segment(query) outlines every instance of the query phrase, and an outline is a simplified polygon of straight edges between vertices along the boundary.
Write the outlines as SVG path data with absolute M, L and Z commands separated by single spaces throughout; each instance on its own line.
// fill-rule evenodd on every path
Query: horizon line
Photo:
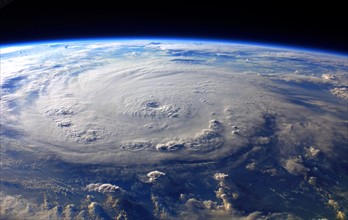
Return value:
M 230 39 L 218 38 L 191 37 L 164 37 L 128 36 L 116 36 L 114 37 L 82 37 L 60 38 L 55 38 L 43 40 L 30 40 L 26 42 L 20 41 L 22 42 L 0 44 L 0 49 L 5 48 L 19 46 L 24 46 L 42 44 L 62 43 L 75 42 L 111 41 L 177 41 L 193 43 L 195 42 L 208 43 L 221 43 L 242 45 L 249 46 L 255 46 L 272 48 L 281 49 L 291 50 L 295 51 L 308 52 L 347 57 L 348 59 L 348 52 L 337 51 L 333 50 L 303 46 L 289 45 L 278 43 L 270 43 L 259 41 L 247 41 L 235 39 L 235 40 Z

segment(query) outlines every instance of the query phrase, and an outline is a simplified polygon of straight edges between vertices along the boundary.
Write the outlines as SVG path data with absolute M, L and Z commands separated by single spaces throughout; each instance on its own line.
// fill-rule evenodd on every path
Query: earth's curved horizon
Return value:
M 264 44 L 188 39 L 139 39 L 83 39 L 1 45 L 1 180 L 0 184 L 1 219 L 184 219 L 271 219 L 346 218 L 348 203 L 348 160 L 348 55 L 312 50 L 269 46 Z

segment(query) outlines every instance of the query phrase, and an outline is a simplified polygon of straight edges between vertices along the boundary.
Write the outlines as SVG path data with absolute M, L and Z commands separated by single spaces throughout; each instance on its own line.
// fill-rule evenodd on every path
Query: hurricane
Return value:
M 245 219 L 291 218 L 343 218 L 347 212 L 347 171 L 347 136 L 348 66 L 346 56 L 334 54 L 253 44 L 207 41 L 156 39 L 133 40 L 100 40 L 45 42 L 1 47 L 1 208 L 1 218 L 83 219 L 100 218 L 158 219 L 227 218 Z M 297 209 L 302 203 L 305 209 L 301 214 Z M 11 211 L 23 208 L 21 212 Z

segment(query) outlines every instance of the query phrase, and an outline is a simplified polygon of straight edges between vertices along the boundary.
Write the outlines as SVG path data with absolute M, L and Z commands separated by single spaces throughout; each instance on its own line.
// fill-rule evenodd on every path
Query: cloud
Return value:
M 107 183 L 102 184 L 100 183 L 96 183 L 94 184 L 92 183 L 88 185 L 84 188 L 88 191 L 94 191 L 102 193 L 110 193 L 121 192 L 124 190 L 118 186 Z
M 201 43 L 176 41 L 155 43 L 148 41 L 132 41 L 128 42 L 93 42 L 59 44 L 36 46 L 37 54 L 32 54 L 29 49 L 21 56 L 10 57 L 10 52 L 1 60 L 2 72 L 1 77 L 4 87 L 20 82 L 19 86 L 2 95 L 3 119 L 11 123 L 11 132 L 20 131 L 22 145 L 32 145 L 34 150 L 56 155 L 60 158 L 69 162 L 103 164 L 151 164 L 161 161 L 177 160 L 190 161 L 213 160 L 233 155 L 250 144 L 263 145 L 278 143 L 280 155 L 296 155 L 304 147 L 295 145 L 308 139 L 305 134 L 310 134 L 312 144 L 325 153 L 332 151 L 334 142 L 343 142 L 348 139 L 341 120 L 346 111 L 333 100 L 325 99 L 321 90 L 316 94 L 308 88 L 294 89 L 294 84 L 286 84 L 290 82 L 309 83 L 322 86 L 328 85 L 334 91 L 342 91 L 344 79 L 344 59 L 330 56 L 318 56 L 314 54 L 270 48 L 207 42 Z M 299 68 L 309 62 L 316 66 L 319 61 L 324 64 L 325 71 L 312 75 Z M 265 128 L 265 114 L 274 117 L 274 128 Z M 124 57 L 130 54 L 137 55 L 141 52 L 147 56 L 135 56 L 130 60 Z M 323 73 L 334 76 L 334 81 L 322 78 Z M 280 71 L 273 75 L 264 73 L 265 69 Z M 298 69 L 289 73 L 293 65 Z M 207 64 L 208 58 L 216 61 Z M 5 138 L 15 138 L 9 135 Z M 57 56 L 52 60 L 51 55 Z M 251 62 L 245 63 L 246 58 Z M 245 74 L 246 70 L 252 74 Z
M 77 210 L 78 210 L 76 206 L 72 204 L 67 205 L 64 209 L 63 213 L 64 213 L 65 218 L 69 219 L 73 219 L 76 214 Z
M 251 213 L 246 214 L 232 213 L 230 211 L 226 211 L 225 207 L 217 204 L 217 203 L 210 200 L 204 200 L 202 201 L 195 198 L 190 198 L 185 202 L 186 210 L 182 212 L 180 218 L 187 219 L 226 219 L 243 220 L 276 219 L 288 219 L 299 220 L 300 218 L 290 213 L 271 213 L 265 214 L 259 211 L 255 211 Z
M 313 146 L 309 146 L 311 147 L 305 149 L 306 153 L 305 156 L 308 158 L 318 158 L 318 157 L 321 153 L 321 151 L 317 148 Z
M 7 195 L 5 195 L 2 193 L 0 194 L 1 202 L 1 214 L 2 218 L 8 218 L 13 215 L 15 214 L 16 216 L 16 218 L 23 218 L 28 217 L 31 213 L 29 212 L 31 212 L 29 203 L 25 200 L 21 199 L 20 197 L 16 197 Z M 16 210 L 15 212 L 12 210 Z
M 102 205 L 96 202 L 93 202 L 89 204 L 88 207 L 89 216 L 94 219 L 107 219 L 111 217 L 105 212 Z
M 348 100 L 348 87 L 336 87 L 338 88 L 334 88 L 330 90 L 332 94 L 333 94 L 341 98 L 346 99 Z
M 3 145 L 1 151 L 6 153 L 1 163 L 7 190 L 12 186 L 23 186 L 26 192 L 45 189 L 53 190 L 57 200 L 37 204 L 18 196 L 1 195 L 2 215 L 9 218 L 72 218 L 127 217 L 143 213 L 160 218 L 177 216 L 189 219 L 229 218 L 244 219 L 290 218 L 295 216 L 289 213 L 267 214 L 256 210 L 266 210 L 269 199 L 284 194 L 277 194 L 277 177 L 305 176 L 305 186 L 316 189 L 318 183 L 321 187 L 308 201 L 317 201 L 314 196 L 336 198 L 325 191 L 325 186 L 338 178 L 328 171 L 330 166 L 345 167 L 346 149 L 342 148 L 347 142 L 347 110 L 343 100 L 332 95 L 343 97 L 346 90 L 346 60 L 338 57 L 267 48 L 228 44 L 175 42 L 171 43 L 137 42 L 89 42 L 35 46 L 35 54 L 27 50 L 22 54 L 6 53 L 0 61 L 2 69 L 1 86 L 6 92 L 1 94 L 2 121 L 0 134 Z M 104 183 L 93 183 L 86 185 L 90 179 L 87 169 L 102 178 Z M 69 185 L 72 178 L 67 174 L 56 176 L 70 165 L 73 169 L 74 184 Z M 341 201 L 329 203 L 338 216 L 342 216 Z M 132 184 L 129 191 L 107 182 L 119 181 Z M 144 174 L 140 184 L 133 177 L 146 169 L 152 171 Z M 306 199 L 303 186 L 291 185 Z M 265 184 L 252 185 L 248 178 L 255 178 Z M 251 190 L 265 185 L 268 190 L 259 190 L 256 196 Z M 284 200 L 287 205 L 296 207 L 296 200 Z M 47 168 L 49 174 L 46 181 L 41 170 Z M 76 204 L 64 203 L 71 195 Z M 268 191 L 270 184 L 276 188 L 274 192 Z M 280 209 L 283 204 L 275 204 L 274 209 Z M 13 177 L 16 172 L 25 175 Z M 266 178 L 258 178 L 267 174 L 272 174 Z M 260 206 L 255 209 L 255 199 Z M 82 169 L 81 175 L 74 173 Z
M 224 137 L 220 134 L 216 132 L 213 130 L 208 129 L 204 129 L 200 134 L 198 134 L 196 138 L 191 141 L 189 141 L 185 143 L 185 147 L 189 150 L 198 152 L 200 153 L 209 152 L 221 147 L 223 145 L 224 141 Z
M 3 194 L 5 193 L 0 192 L 0 196 L 1 218 L 4 219 L 34 219 L 32 220 L 39 219 L 62 219 L 70 213 L 63 213 L 60 206 L 53 206 L 48 209 L 46 207 L 38 205 L 18 196 L 14 196 Z
M 156 147 L 157 150 L 166 151 L 174 151 L 179 150 L 185 147 L 185 143 L 182 142 L 170 141 L 164 144 L 157 144 Z
M 310 169 L 304 166 L 302 159 L 298 157 L 299 158 L 292 158 L 284 161 L 283 167 L 291 174 L 294 175 L 306 175 L 307 173 Z
M 184 149 L 189 151 L 193 151 L 199 153 L 209 152 L 219 148 L 224 144 L 224 137 L 220 134 L 224 129 L 221 123 L 215 119 L 210 121 L 209 125 L 209 129 L 203 129 L 201 133 L 196 134 L 196 137 L 192 139 L 189 138 L 181 140 L 175 141 L 170 141 L 165 144 L 158 144 L 156 147 L 157 150 L 168 151 L 174 151 Z
M 252 162 L 246 165 L 246 169 L 251 170 L 249 171 L 254 171 L 256 167 L 256 163 L 254 162 Z
M 214 177 L 215 180 L 220 181 L 224 181 L 227 176 L 228 178 L 228 174 L 222 173 L 215 173 L 213 177 Z
M 9 53 L 18 52 L 22 51 L 21 52 L 24 50 L 33 49 L 33 46 L 13 46 L 9 47 L 1 47 L 0 50 L 0 54 L 3 55 Z
M 65 56 L 70 58 L 62 60 L 58 63 L 53 60 L 45 60 L 41 57 L 31 61 L 28 65 L 36 62 L 45 64 L 44 69 L 49 70 L 49 74 L 38 75 L 39 69 L 24 68 L 23 76 L 30 76 L 30 80 L 20 85 L 21 89 L 10 95 L 15 96 L 16 101 L 21 102 L 28 97 L 27 93 L 36 88 L 42 88 L 37 97 L 32 100 L 35 105 L 27 105 L 20 110 L 16 117 L 18 129 L 24 129 L 32 141 L 45 143 L 39 147 L 69 160 L 86 163 L 95 162 L 108 162 L 113 163 L 117 161 L 128 163 L 126 158 L 133 158 L 132 152 L 137 151 L 147 152 L 143 160 L 139 158 L 135 161 L 144 163 L 165 158 L 173 158 L 173 155 L 150 152 L 154 149 L 173 151 L 184 148 L 198 152 L 208 152 L 221 147 L 223 143 L 222 129 L 220 120 L 214 119 L 209 126 L 211 130 L 206 130 L 206 121 L 201 121 L 201 116 L 209 117 L 210 112 L 217 112 L 224 107 L 208 100 L 216 100 L 216 87 L 219 82 L 207 80 L 202 76 L 209 76 L 213 72 L 222 77 L 224 72 L 210 67 L 198 65 L 193 66 L 184 62 L 175 63 L 162 56 L 157 56 L 162 51 L 155 52 L 149 58 L 130 63 L 122 57 L 118 58 L 117 66 L 108 64 L 107 59 L 93 62 L 87 59 L 93 51 L 102 48 L 105 52 L 129 46 L 118 43 L 109 47 L 110 42 L 93 45 L 75 45 L 71 42 L 66 50 L 64 45 L 57 45 L 43 48 L 49 53 L 64 51 Z M 78 58 L 86 61 L 77 63 L 73 60 Z M 147 46 L 142 42 L 135 42 L 132 44 Z M 206 102 L 201 102 L 203 91 Z M 109 156 L 110 151 L 114 151 L 114 157 Z M 197 79 L 198 72 L 203 78 Z M 65 62 L 65 66 L 59 66 L 61 62 Z M 192 90 L 202 92 L 192 94 Z M 7 74 L 13 74 L 19 71 L 14 71 Z M 184 73 L 186 78 L 180 78 Z M 117 123 L 108 123 L 113 120 Z M 189 140 L 194 135 L 195 139 Z M 189 157 L 188 153 L 183 157 Z M 116 158 L 118 154 L 122 158 Z
M 209 129 L 213 130 L 217 132 L 222 132 L 224 129 L 223 125 L 218 120 L 214 119 L 210 121 L 209 124 Z
M 156 171 L 152 171 L 148 173 L 147 174 L 147 175 L 149 182 L 154 182 L 156 181 L 163 176 L 167 175 L 163 172 L 155 170 Z
M 222 200 L 222 206 L 224 210 L 228 213 L 236 213 L 237 211 L 233 209 L 232 200 L 238 199 L 240 195 L 240 193 L 237 187 L 232 181 L 233 180 L 229 179 L 229 175 L 224 173 L 215 173 L 213 177 L 215 180 L 219 182 L 219 187 L 217 191 L 214 193 L 216 193 L 216 197 Z
M 147 148 L 151 148 L 153 145 L 150 140 L 134 140 L 127 142 L 121 145 L 121 148 L 126 150 L 135 151 L 139 151 L 143 150 Z
M 326 80 L 335 80 L 336 78 L 336 76 L 331 74 L 323 74 L 321 77 Z

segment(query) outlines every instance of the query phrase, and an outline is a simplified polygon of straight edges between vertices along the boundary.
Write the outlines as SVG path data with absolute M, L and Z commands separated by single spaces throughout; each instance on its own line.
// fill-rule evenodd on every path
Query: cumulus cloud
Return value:
M 72 214 L 70 209 L 70 212 L 63 212 L 60 206 L 52 206 L 48 208 L 31 202 L 25 199 L 20 196 L 15 196 L 7 195 L 1 192 L 0 191 L 0 196 L 1 218 L 4 219 L 34 219 L 32 220 L 39 219 L 59 219 L 68 218 L 69 215 Z M 71 210 L 71 205 L 70 208 Z
M 336 87 L 338 88 L 334 88 L 330 90 L 332 94 L 333 94 L 341 98 L 346 99 L 348 100 L 348 87 Z
M 184 146 L 185 148 L 185 144 L 182 142 L 170 141 L 164 144 L 157 144 L 156 147 L 157 150 L 174 151 L 179 150 L 183 148 Z
M 213 176 L 215 180 L 220 181 L 224 181 L 227 176 L 228 178 L 228 174 L 222 173 L 215 173 L 217 174 L 213 174 L 215 175 Z
M 31 208 L 29 202 L 19 197 L 17 197 L 5 195 L 2 193 L 0 194 L 1 202 L 1 214 L 2 218 L 4 218 L 8 217 L 8 218 L 13 215 L 16 214 L 16 218 L 23 218 L 23 219 L 27 217 L 31 214 Z M 17 210 L 15 214 L 13 210 Z
M 102 193 L 108 193 L 121 192 L 124 190 L 118 186 L 107 183 L 102 184 L 100 183 L 94 183 L 96 184 L 91 183 L 86 186 L 85 189 L 89 191 L 94 191 Z
M 147 174 L 147 175 L 149 182 L 154 182 L 161 177 L 167 175 L 163 172 L 159 171 L 155 170 L 156 171 L 152 171 L 148 173 Z
M 88 210 L 90 217 L 92 217 L 94 219 L 105 219 L 110 218 L 104 210 L 102 205 L 97 202 L 93 202 L 88 205 Z
M 221 123 L 222 122 L 217 121 L 219 120 L 214 119 L 212 120 L 211 120 L 209 124 L 209 128 L 217 132 L 219 132 L 223 131 L 223 127 Z
M 215 149 L 219 148 L 223 145 L 224 141 L 224 139 L 222 135 L 218 133 L 213 130 L 208 129 L 204 129 L 200 134 L 198 134 L 196 138 L 191 141 L 186 142 L 185 145 L 189 151 L 190 150 L 191 150 L 202 153 L 207 152 L 213 151 Z
M 251 170 L 249 171 L 254 171 L 256 167 L 256 163 L 254 162 L 252 162 L 246 165 L 246 169 Z
M 331 74 L 324 74 L 321 76 L 323 79 L 330 80 L 335 80 L 336 78 L 337 77 Z
M 224 206 L 222 206 L 210 200 L 206 200 L 202 201 L 195 198 L 191 198 L 186 201 L 185 205 L 187 210 L 181 214 L 181 218 L 186 219 L 226 219 L 243 220 L 276 219 L 288 219 L 299 220 L 300 218 L 290 213 L 273 213 L 265 214 L 259 211 L 255 211 L 251 213 L 246 214 L 232 213 L 230 211 L 226 211 Z
M 295 158 L 292 158 L 285 161 L 283 166 L 290 174 L 295 175 L 306 175 L 306 174 L 310 169 L 304 166 L 302 159 L 299 157 Z
M 306 153 L 305 156 L 308 158 L 317 158 L 321 153 L 320 149 L 317 148 L 313 146 L 309 146 L 311 147 L 305 149 Z
M 224 173 L 215 173 L 213 177 L 218 183 L 219 187 L 217 191 L 215 191 L 216 195 L 217 198 L 222 200 L 222 204 L 221 207 L 228 213 L 232 213 L 236 214 L 237 212 L 233 207 L 233 200 L 235 200 L 239 199 L 240 195 L 238 188 L 229 177 L 229 175 Z
M 346 215 L 344 211 L 342 211 L 342 209 L 338 203 L 333 199 L 329 199 L 327 203 L 327 204 L 335 210 L 336 214 L 336 218 L 340 220 L 342 220 L 346 219 Z
M 66 219 L 73 219 L 76 214 L 78 209 L 77 208 L 74 204 L 70 204 L 65 207 L 63 212 Z

